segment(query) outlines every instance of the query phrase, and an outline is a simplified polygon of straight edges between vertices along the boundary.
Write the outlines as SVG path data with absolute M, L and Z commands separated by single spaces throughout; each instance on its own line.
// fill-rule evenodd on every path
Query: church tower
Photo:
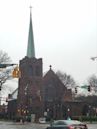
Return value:
M 17 115 L 22 117 L 25 116 L 34 116 L 36 119 L 40 117 L 42 112 L 42 106 L 43 106 L 41 93 L 42 85 L 42 75 L 43 77 L 42 68 L 42 58 L 37 59 L 35 56 L 34 38 L 33 31 L 32 20 L 32 16 L 31 11 L 30 9 L 30 20 L 29 29 L 28 40 L 27 53 L 26 57 L 21 60 L 20 61 L 19 67 L 21 75 L 21 77 L 19 79 L 18 93 L 17 108 Z

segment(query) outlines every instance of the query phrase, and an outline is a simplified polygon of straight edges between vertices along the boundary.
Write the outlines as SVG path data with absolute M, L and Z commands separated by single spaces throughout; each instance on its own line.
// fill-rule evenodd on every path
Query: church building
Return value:
M 26 56 L 22 59 L 20 60 L 19 64 L 19 68 L 21 75 L 19 78 L 18 83 L 18 88 L 14 93 L 18 92 L 17 93 L 17 98 L 13 99 L 13 94 L 9 97 L 11 98 L 9 102 L 8 100 L 8 115 L 10 118 L 17 117 L 31 116 L 32 117 L 36 120 L 41 117 L 46 117 L 49 119 L 53 118 L 54 119 L 61 119 L 66 117 L 69 115 L 79 115 L 82 113 L 81 108 L 79 109 L 77 109 L 74 103 L 77 103 L 77 107 L 79 106 L 83 107 L 85 105 L 78 103 L 80 102 L 73 102 L 71 89 L 67 89 L 52 69 L 52 66 L 50 66 L 50 68 L 48 72 L 43 76 L 43 63 L 42 58 L 36 58 L 35 53 L 34 39 L 32 22 L 32 18 L 31 11 L 30 12 L 30 21 L 29 28 L 28 43 L 27 52 Z M 76 114 L 74 114 L 74 109 L 76 109 Z M 13 106 L 16 108 L 12 109 L 12 107 Z

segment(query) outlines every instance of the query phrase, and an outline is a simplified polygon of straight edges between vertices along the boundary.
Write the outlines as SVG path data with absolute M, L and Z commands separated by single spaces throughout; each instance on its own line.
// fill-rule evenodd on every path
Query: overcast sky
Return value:
M 97 60 L 93 62 L 90 58 L 96 56 L 97 56 L 97 4 L 96 0 L 0 0 L 0 50 L 2 50 L 8 53 L 8 54 L 11 58 L 14 64 L 15 63 L 19 63 L 19 59 L 20 60 L 26 56 L 28 38 L 28 34 L 30 15 L 30 11 L 29 6 L 31 5 L 33 6 L 32 11 L 32 16 L 34 36 L 35 48 L 36 54 L 36 58 L 43 58 L 43 71 L 45 72 L 49 70 L 49 65 L 52 65 L 52 69 L 55 71 L 60 70 L 69 74 L 73 77 L 78 84 L 82 84 L 85 83 L 87 78 L 93 74 L 97 74 Z

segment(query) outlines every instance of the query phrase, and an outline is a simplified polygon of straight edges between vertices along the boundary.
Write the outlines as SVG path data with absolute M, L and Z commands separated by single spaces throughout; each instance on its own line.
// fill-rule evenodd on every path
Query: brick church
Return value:
M 62 119 L 69 115 L 69 116 L 80 115 L 82 114 L 82 110 L 84 106 L 85 106 L 83 102 L 77 102 L 72 99 L 72 91 L 69 89 L 67 89 L 55 73 L 52 69 L 51 65 L 49 69 L 49 70 L 43 77 L 43 67 L 42 58 L 37 59 L 35 55 L 34 40 L 33 31 L 32 20 L 31 11 L 30 14 L 30 19 L 29 30 L 28 41 L 27 54 L 24 58 L 20 60 L 19 64 L 19 68 L 21 73 L 21 75 L 18 81 L 18 89 L 11 94 L 9 98 L 11 98 L 8 102 L 8 114 L 9 118 L 26 116 L 30 116 L 35 117 L 36 121 L 39 117 L 44 117 L 44 116 L 50 119 L 50 118 L 57 119 Z M 13 97 L 15 93 L 17 93 L 17 96 L 14 100 L 14 97 Z

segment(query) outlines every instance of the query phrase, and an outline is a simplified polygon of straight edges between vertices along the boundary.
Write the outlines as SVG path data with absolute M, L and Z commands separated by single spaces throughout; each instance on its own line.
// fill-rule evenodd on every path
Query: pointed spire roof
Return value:
M 34 38 L 33 31 L 32 20 L 31 7 L 30 8 L 30 18 L 29 31 L 28 40 L 27 53 L 27 57 L 31 58 L 35 57 L 35 53 L 34 42 Z

